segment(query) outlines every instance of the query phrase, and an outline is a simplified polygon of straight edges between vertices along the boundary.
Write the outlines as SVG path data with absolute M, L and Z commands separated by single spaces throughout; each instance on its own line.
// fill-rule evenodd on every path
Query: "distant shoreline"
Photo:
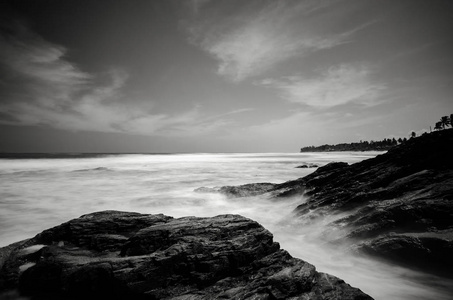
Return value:
M 300 153 L 304 153 L 317 152 L 317 153 L 322 152 L 383 152 L 387 151 L 392 147 L 390 147 L 386 149 L 379 148 L 373 149 L 357 150 L 359 149 L 353 149 L 335 150 L 337 149 L 331 150 L 303 150 L 301 149 Z
M 344 143 L 332 145 L 327 144 L 319 146 L 314 146 L 302 147 L 299 152 L 331 152 L 336 151 L 334 152 L 354 151 L 358 152 L 369 151 L 386 151 L 402 143 L 407 142 L 402 140 L 398 141 L 395 139 L 385 139 L 381 141 L 362 141 L 354 143 Z

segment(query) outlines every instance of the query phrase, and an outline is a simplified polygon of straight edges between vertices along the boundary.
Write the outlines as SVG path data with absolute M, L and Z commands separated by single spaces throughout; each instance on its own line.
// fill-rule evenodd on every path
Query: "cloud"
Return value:
M 129 75 L 124 70 L 116 69 L 97 74 L 90 74 L 79 69 L 76 64 L 67 59 L 67 48 L 48 42 L 21 23 L 8 25 L 8 30 L 0 30 L 0 74 L 2 79 L 0 83 L 0 123 L 9 125 L 48 126 L 59 129 L 79 131 L 118 132 L 134 134 L 159 136 L 201 135 L 211 133 L 231 123 L 228 115 L 244 112 L 248 109 L 232 111 L 216 117 L 209 117 L 201 112 L 201 107 L 196 105 L 189 110 L 169 115 L 155 112 L 153 100 L 131 99 L 125 90 Z
M 373 79 L 373 68 L 365 64 L 340 64 L 342 65 L 333 66 L 321 72 L 317 78 L 307 78 L 299 75 L 286 77 L 279 79 L 265 79 L 256 84 L 279 90 L 282 98 L 294 103 L 300 103 L 319 108 L 326 108 L 346 104 L 352 102 L 367 105 L 374 105 L 378 101 L 382 91 L 386 89 L 386 85 Z
M 335 34 L 331 33 L 317 33 L 317 29 L 310 23 L 310 16 L 328 5 L 330 1 L 310 1 L 290 2 L 277 1 L 270 4 L 263 8 L 250 10 L 244 9 L 236 15 L 228 17 L 216 15 L 216 18 L 200 21 L 190 28 L 192 42 L 198 45 L 218 61 L 217 73 L 235 82 L 240 82 L 247 78 L 259 75 L 281 62 L 296 56 L 302 56 L 323 49 L 329 49 L 347 42 L 351 35 L 367 26 L 363 25 L 348 31 Z
M 191 10 L 194 15 L 198 15 L 201 9 L 206 3 L 210 1 L 211 0 L 191 0 L 187 3 L 190 5 Z
M 2 102 L 9 101 L 19 102 L 24 101 L 28 101 L 32 95 L 35 100 L 43 105 L 49 104 L 50 98 L 60 98 L 58 105 L 62 105 L 70 99 L 68 99 L 69 94 L 82 89 L 91 77 L 89 74 L 80 71 L 72 64 L 63 59 L 66 53 L 66 49 L 48 42 L 30 31 L 24 24 L 17 22 L 12 22 L 14 23 L 1 26 L 0 43 L 0 67 L 0 73 L 2 77 L 0 94 Z

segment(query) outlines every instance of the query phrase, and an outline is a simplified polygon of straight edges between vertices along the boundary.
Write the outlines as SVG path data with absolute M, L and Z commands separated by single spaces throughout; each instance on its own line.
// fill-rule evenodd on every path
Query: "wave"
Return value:
M 115 171 L 111 169 L 106 167 L 98 167 L 94 168 L 80 169 L 72 171 L 73 172 L 98 172 Z
M 4 171 L 0 173 L 0 177 L 5 177 L 7 178 L 12 177 L 16 178 L 17 177 L 35 177 L 40 176 L 47 175 L 52 172 L 48 170 L 24 170 L 20 171 L 14 171 L 12 172 Z

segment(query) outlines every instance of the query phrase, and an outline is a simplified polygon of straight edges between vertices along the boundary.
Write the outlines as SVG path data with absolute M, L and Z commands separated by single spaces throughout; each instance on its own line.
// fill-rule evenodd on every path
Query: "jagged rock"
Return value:
M 301 218 L 310 212 L 316 211 L 320 215 L 342 212 L 348 212 L 347 216 L 336 221 L 331 225 L 349 229 L 349 233 L 340 239 L 346 238 L 353 242 L 355 249 L 387 259 L 402 265 L 445 276 L 452 277 L 453 259 L 448 253 L 453 253 L 453 161 L 449 148 L 453 143 L 453 130 L 445 130 L 413 139 L 374 158 L 350 165 L 338 165 L 334 168 L 321 167 L 313 173 L 293 183 L 295 189 L 301 189 L 300 185 L 304 186 L 305 194 L 310 198 L 296 209 Z
M 343 281 L 330 275 L 317 272 L 314 266 L 302 260 L 291 257 L 286 251 L 279 249 L 279 244 L 274 242 L 272 234 L 256 222 L 237 215 L 223 215 L 211 218 L 188 217 L 175 219 L 164 215 L 150 215 L 113 211 L 105 211 L 86 215 L 45 231 L 30 239 L 0 249 L 0 296 L 9 297 L 30 296 L 34 299 L 80 299 L 84 298 L 131 299 L 342 299 L 372 299 L 359 290 L 351 287 Z
M 453 266 L 453 258 L 450 253 L 453 253 L 453 229 L 438 232 L 412 233 L 407 233 L 403 234 L 393 233 L 384 234 L 368 241 L 365 241 L 359 244 L 360 249 L 368 253 L 383 256 L 397 261 L 406 266 L 416 267 L 423 269 L 436 270 L 438 274 L 442 275 L 446 277 L 451 277 L 451 266 Z M 447 269 L 445 265 L 449 266 Z
M 374 158 L 350 165 L 340 162 L 329 163 L 303 178 L 278 184 L 265 192 L 267 196 L 276 197 L 299 195 L 304 194 L 308 200 L 296 208 L 295 212 L 301 219 L 310 222 L 315 218 L 341 213 L 347 216 L 335 221 L 326 227 L 327 231 L 340 227 L 347 235 L 337 235 L 338 242 L 344 242 L 346 238 L 352 244 L 354 249 L 381 257 L 403 265 L 444 276 L 453 277 L 453 257 L 447 253 L 453 253 L 452 243 L 453 239 L 453 156 L 450 149 L 453 144 L 453 129 L 448 129 L 414 138 Z

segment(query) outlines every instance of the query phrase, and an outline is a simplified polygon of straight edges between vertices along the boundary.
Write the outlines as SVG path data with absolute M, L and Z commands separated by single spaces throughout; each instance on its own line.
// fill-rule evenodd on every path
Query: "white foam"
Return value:
M 19 273 L 21 273 L 30 268 L 34 266 L 35 265 L 37 264 L 33 262 L 29 262 L 24 264 L 20 266 L 19 267 Z
M 26 255 L 37 252 L 38 251 L 44 247 L 46 246 L 44 245 L 38 244 L 22 249 L 21 248 L 20 255 Z

